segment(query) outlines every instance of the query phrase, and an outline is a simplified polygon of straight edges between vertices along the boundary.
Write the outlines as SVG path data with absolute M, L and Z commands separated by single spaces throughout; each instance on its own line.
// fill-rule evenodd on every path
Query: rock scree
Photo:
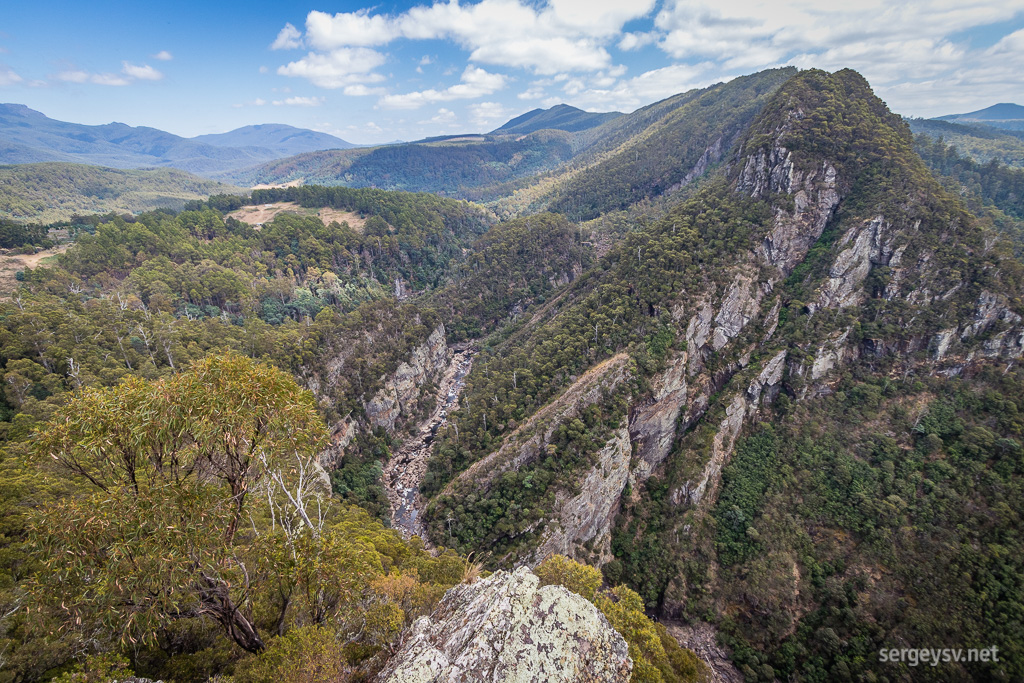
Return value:
M 540 580 L 529 569 L 521 568 L 513 572 L 499 571 L 485 579 L 457 586 L 448 591 L 432 615 L 418 619 L 402 636 L 400 649 L 389 661 L 377 679 L 379 683 L 477 682 L 539 683 L 554 682 L 625 682 L 630 679 L 632 664 L 625 640 L 590 602 L 560 586 L 540 586 Z

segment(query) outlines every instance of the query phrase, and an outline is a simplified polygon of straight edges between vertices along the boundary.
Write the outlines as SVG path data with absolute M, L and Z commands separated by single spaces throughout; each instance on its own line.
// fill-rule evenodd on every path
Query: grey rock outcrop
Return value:
M 444 327 L 439 325 L 420 346 L 416 347 L 408 360 L 401 363 L 392 375 L 384 379 L 384 387 L 369 401 L 365 405 L 366 416 L 371 428 L 383 427 L 390 433 L 401 416 L 407 416 L 415 413 L 417 403 L 421 397 L 419 387 L 447 367 L 451 352 L 446 343 Z
M 610 544 L 610 533 L 619 505 L 619 498 L 629 478 L 631 453 L 630 434 L 624 426 L 614 432 L 612 437 L 596 455 L 596 462 L 582 479 L 578 495 L 567 497 L 561 492 L 556 499 L 553 517 L 556 522 L 545 533 L 545 538 L 534 555 L 534 564 L 553 554 L 575 556 L 576 545 L 593 541 L 598 541 L 597 553 L 599 563 L 612 559 Z
M 590 602 L 560 586 L 540 586 L 538 578 L 526 568 L 511 573 L 500 571 L 475 583 L 456 586 L 447 593 L 431 616 L 421 618 L 404 634 L 402 647 L 388 662 L 377 680 L 381 683 L 480 682 L 624 682 L 630 679 L 632 664 L 625 641 Z
M 349 415 L 333 424 L 331 431 L 331 444 L 320 456 L 320 462 L 325 467 L 331 467 L 341 459 L 345 449 L 356 437 L 363 428 L 369 431 L 381 426 L 389 432 L 394 432 L 397 423 L 416 415 L 423 397 L 421 387 L 440 378 L 448 367 L 453 351 L 447 345 L 444 325 L 439 325 L 422 344 L 414 348 L 408 359 L 399 364 L 393 373 L 381 377 L 382 388 L 364 403 L 365 420 L 358 421 Z M 329 364 L 329 377 L 345 372 L 345 358 L 343 354 Z

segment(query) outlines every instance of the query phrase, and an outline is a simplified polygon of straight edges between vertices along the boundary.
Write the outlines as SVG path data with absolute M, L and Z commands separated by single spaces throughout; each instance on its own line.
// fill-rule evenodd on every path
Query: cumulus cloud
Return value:
M 523 68 L 547 74 L 563 71 L 592 71 L 609 67 L 611 59 L 603 44 L 617 37 L 624 23 L 651 13 L 655 0 L 637 0 L 629 4 L 616 0 L 551 0 L 546 6 L 538 8 L 518 0 L 484 0 L 471 4 L 451 0 L 427 6 L 417 6 L 396 15 L 371 14 L 369 10 L 331 14 L 314 10 L 307 15 L 304 38 L 307 45 L 324 54 L 343 47 L 375 47 L 385 45 L 399 38 L 418 40 L 451 39 L 470 52 L 470 60 L 481 63 Z M 300 39 L 300 33 L 289 24 L 282 29 L 277 39 L 290 45 Z
M 164 77 L 162 73 L 149 65 L 136 65 L 126 61 L 122 61 L 122 74 L 132 79 L 156 81 L 160 80 Z
M 437 110 L 437 113 L 428 120 L 421 121 L 418 123 L 423 124 L 448 125 L 457 121 L 457 115 L 449 109 L 442 107 Z
M 349 96 L 376 96 L 385 94 L 386 91 L 380 87 L 370 87 L 363 84 L 355 84 L 353 85 L 345 86 L 342 93 Z
M 529 89 L 518 94 L 516 98 L 523 100 L 536 100 L 544 98 L 546 94 L 544 89 L 542 86 L 532 85 Z
M 153 55 L 152 54 L 152 58 L 159 61 L 171 61 L 173 58 L 173 54 L 166 50 L 163 50 Z
M 427 104 L 462 99 L 471 99 L 488 95 L 505 88 L 507 77 L 501 74 L 490 73 L 481 68 L 469 64 L 463 73 L 459 83 L 442 90 L 431 89 L 403 94 L 386 95 L 379 100 L 378 106 L 391 109 L 415 109 Z
M 286 24 L 272 46 L 278 49 L 306 46 L 310 54 L 279 69 L 283 75 L 301 76 L 322 87 L 351 88 L 353 94 L 371 94 L 381 89 L 369 86 L 385 79 L 374 71 L 386 61 L 385 47 L 398 40 L 446 40 L 465 50 L 467 61 L 487 68 L 521 69 L 554 82 L 541 87 L 535 83 L 517 95 L 522 100 L 548 101 L 560 83 L 561 95 L 577 104 L 624 109 L 692 88 L 765 68 L 787 65 L 832 69 L 852 67 L 864 74 L 880 94 L 900 111 L 925 114 L 946 112 L 960 99 L 1019 91 L 1024 47 L 1024 33 L 1016 31 L 989 47 L 972 47 L 970 29 L 1011 25 L 1023 15 L 1020 0 L 920 0 L 904 3 L 870 0 L 834 5 L 798 0 L 752 3 L 748 0 L 572 0 L 434 0 L 402 11 L 309 12 L 302 28 Z M 496 90 L 476 91 L 464 80 L 455 86 L 382 96 L 380 107 L 409 108 L 461 98 L 485 97 Z M 620 54 L 654 46 L 663 54 L 665 65 L 629 79 L 615 60 Z M 431 60 L 424 58 L 417 67 L 419 72 Z
M 323 106 L 325 99 L 321 97 L 293 96 L 282 100 L 274 100 L 272 105 L 279 106 L 314 107 Z
M 0 64 L 0 86 L 9 86 L 18 84 L 23 82 L 23 78 L 13 70 Z
M 338 13 L 333 15 L 319 11 L 311 11 L 306 17 L 306 38 L 309 46 L 323 50 L 329 50 L 345 46 L 374 46 L 386 44 L 398 36 L 397 27 L 390 17 L 383 15 L 371 15 L 365 9 L 352 13 Z
M 648 71 L 636 77 L 615 81 L 611 87 L 602 87 L 589 83 L 582 83 L 575 79 L 566 82 L 562 89 L 569 95 L 568 101 L 578 107 L 593 110 L 617 110 L 628 111 L 649 103 L 695 88 L 705 87 L 731 78 L 715 77 L 715 64 L 707 62 L 698 64 L 676 64 Z
M 326 54 L 311 52 L 301 59 L 278 68 L 277 73 L 281 75 L 306 78 L 315 85 L 325 88 L 339 88 L 354 84 L 380 82 L 384 77 L 372 71 L 386 62 L 385 56 L 377 51 L 364 47 L 336 49 Z
M 495 102 L 481 102 L 473 104 L 468 107 L 473 123 L 478 126 L 488 126 L 496 120 L 503 119 L 507 116 L 508 111 L 502 104 Z
M 295 49 L 300 47 L 302 34 L 297 28 L 290 23 L 286 23 L 284 27 L 279 32 L 269 49 L 276 50 Z

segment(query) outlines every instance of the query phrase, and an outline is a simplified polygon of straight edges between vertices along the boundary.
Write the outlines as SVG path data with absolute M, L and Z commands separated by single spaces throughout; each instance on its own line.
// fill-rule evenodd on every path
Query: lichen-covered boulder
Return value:
M 447 593 L 431 616 L 419 619 L 403 637 L 403 646 L 389 661 L 377 680 L 383 683 L 472 682 L 481 681 L 518 683 L 628 681 L 633 668 L 626 642 L 590 602 L 560 586 L 539 586 L 539 579 L 525 567 L 511 573 L 500 571 L 485 579 L 457 586 Z

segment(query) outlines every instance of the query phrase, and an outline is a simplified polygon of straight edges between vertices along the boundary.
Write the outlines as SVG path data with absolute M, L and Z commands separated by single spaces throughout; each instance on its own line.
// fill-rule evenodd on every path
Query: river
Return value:
M 418 491 L 420 483 L 426 471 L 433 441 L 440 428 L 447 424 L 448 416 L 458 409 L 460 395 L 465 386 L 465 379 L 471 368 L 476 349 L 467 345 L 453 346 L 453 356 L 438 386 L 436 405 L 430 416 L 421 423 L 415 435 L 406 440 L 387 462 L 382 477 L 390 503 L 392 526 L 408 538 L 415 534 L 426 541 L 425 529 L 421 517 L 424 502 Z

